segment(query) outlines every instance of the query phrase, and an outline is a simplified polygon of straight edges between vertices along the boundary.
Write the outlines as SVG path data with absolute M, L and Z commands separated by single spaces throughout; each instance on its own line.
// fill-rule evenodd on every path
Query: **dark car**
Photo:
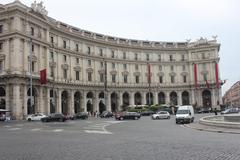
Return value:
M 114 116 L 112 112 L 106 111 L 104 111 L 101 115 L 100 113 L 100 117 L 103 118 L 110 118 Z
M 56 121 L 63 122 L 67 120 L 65 116 L 62 114 L 57 114 L 59 113 L 55 114 L 51 114 L 50 116 L 45 117 L 40 120 L 43 122 L 47 122 Z
M 210 113 L 211 112 L 211 108 L 202 107 L 204 108 L 199 108 L 201 109 L 197 112 L 200 113 Z
M 81 112 L 74 114 L 71 118 L 72 120 L 77 119 L 88 119 L 88 113 L 86 112 Z
M 141 115 L 139 113 L 135 112 L 120 112 L 122 113 L 118 113 L 115 115 L 115 119 L 117 120 L 132 119 L 136 120 L 140 119 Z
M 142 117 L 143 116 L 149 116 L 155 114 L 155 112 L 150 110 L 146 110 L 148 111 L 144 111 L 140 113 Z

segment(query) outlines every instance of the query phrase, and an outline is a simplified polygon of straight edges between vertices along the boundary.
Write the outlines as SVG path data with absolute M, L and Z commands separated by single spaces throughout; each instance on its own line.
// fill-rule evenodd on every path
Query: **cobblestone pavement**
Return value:
M 160 160 L 240 160 L 240 136 L 236 134 L 230 134 L 210 132 L 203 132 L 175 124 L 174 116 L 169 120 L 153 120 L 149 117 L 143 117 L 139 120 L 117 121 L 113 119 L 97 119 L 91 118 L 85 121 L 69 121 L 65 123 L 52 123 L 30 122 L 20 122 L 0 123 L 0 160 L 74 160 L 78 159 L 87 160 Z M 197 120 L 204 115 L 195 115 Z

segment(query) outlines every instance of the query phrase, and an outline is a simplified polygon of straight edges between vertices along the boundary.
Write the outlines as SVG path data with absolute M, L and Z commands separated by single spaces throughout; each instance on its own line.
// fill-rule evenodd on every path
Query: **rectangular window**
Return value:
M 207 78 L 207 74 L 205 74 L 207 73 L 203 74 L 203 78 L 206 82 Z
M 35 28 L 31 27 L 31 35 L 34 36 L 34 29 Z
M 201 55 L 203 60 L 204 58 L 205 60 L 205 53 L 202 53 Z
M 54 54 L 51 50 L 50 55 L 51 62 L 52 61 L 54 61 Z
M 79 49 L 79 45 L 77 43 L 75 47 L 77 48 L 75 48 L 78 53 Z
M 123 67 L 126 71 L 127 68 L 127 64 L 123 64 Z
M 149 54 L 146 55 L 146 60 L 149 61 Z
M 136 76 L 135 78 L 137 85 L 139 82 L 139 76 Z
M 173 56 L 171 54 L 169 57 L 170 61 L 173 61 Z
M 100 82 L 104 82 L 104 74 L 102 73 L 100 73 Z
M 101 68 L 103 68 L 104 67 L 104 63 L 102 61 L 101 63 Z
M 63 72 L 64 76 L 63 74 L 65 80 L 66 78 L 67 80 L 67 69 L 64 69 Z
M 125 75 L 124 76 L 124 83 L 127 83 L 127 77 L 129 76 Z
M 76 64 L 79 64 L 79 58 L 76 58 Z
M 139 68 L 138 64 L 135 64 L 135 70 L 138 70 Z
M 90 72 L 88 72 L 88 81 L 90 81 L 91 83 L 92 79 L 92 73 Z
M 113 50 L 112 52 L 112 58 L 114 58 L 115 57 L 114 52 Z
M 181 58 L 182 61 L 186 60 L 185 59 L 184 55 L 182 55 Z
M 135 53 L 135 60 L 138 60 L 138 55 L 139 54 Z
M 0 61 L 0 73 L 3 69 L 3 61 Z
M 3 43 L 0 43 L 0 52 L 3 48 Z
M 162 67 L 163 66 L 159 65 L 159 71 L 162 71 Z
M 112 82 L 115 83 L 116 83 L 116 75 L 114 73 L 112 76 Z
M 123 59 L 126 59 L 126 52 L 123 52 Z
M 171 71 L 174 71 L 174 66 L 171 66 Z
M 88 66 L 91 66 L 91 60 L 88 60 Z
M 54 77 L 54 68 L 52 67 L 50 67 L 50 77 Z
M 158 61 L 161 61 L 161 55 L 158 55 Z
M 175 77 L 173 76 L 171 76 L 171 83 L 175 83 Z
M 65 55 L 63 55 L 64 61 L 65 63 L 67 60 L 67 56 Z
M 55 37 L 51 36 L 51 43 L 54 43 L 54 38 Z
M 115 63 L 112 63 L 112 69 L 115 69 Z
M 187 78 L 185 74 L 183 77 L 183 83 L 186 83 L 187 82 Z
M 99 55 L 102 56 L 103 56 L 103 50 L 101 49 L 99 49 Z
M 35 48 L 34 49 L 34 44 L 32 44 L 32 52 L 34 52 Z
M 159 76 L 159 83 L 163 83 L 163 76 Z
M 63 40 L 63 48 L 66 49 L 67 45 L 66 46 L 66 42 L 67 41 Z
M 76 80 L 79 80 L 80 79 L 79 72 L 80 71 L 76 71 Z
M 87 52 L 89 55 L 91 52 L 91 48 L 89 46 Z
M 3 33 L 3 25 L 0 25 L 0 33 Z

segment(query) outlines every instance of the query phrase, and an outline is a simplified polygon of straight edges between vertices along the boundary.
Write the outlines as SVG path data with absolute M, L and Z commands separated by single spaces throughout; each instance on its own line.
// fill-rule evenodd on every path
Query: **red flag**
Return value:
M 194 72 L 195 86 L 196 90 L 198 87 L 198 83 L 197 70 L 197 64 L 194 64 Z
M 148 65 L 148 82 L 150 85 L 151 81 L 151 67 L 149 63 Z
M 215 71 L 216 81 L 216 85 L 218 89 L 219 87 L 219 80 L 218 67 L 218 63 L 215 63 Z
M 209 84 L 207 80 L 205 80 L 206 85 L 208 89 L 210 88 Z
M 46 69 L 44 69 L 40 71 L 40 80 L 41 84 L 46 84 L 47 83 L 46 76 L 47 78 L 46 73 Z

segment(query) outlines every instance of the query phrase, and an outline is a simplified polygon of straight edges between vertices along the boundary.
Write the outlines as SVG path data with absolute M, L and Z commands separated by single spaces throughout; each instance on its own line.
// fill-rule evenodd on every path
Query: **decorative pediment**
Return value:
M 164 72 L 160 72 L 156 74 L 159 76 L 164 76 Z
M 110 74 L 112 75 L 116 75 L 117 73 L 117 71 L 113 70 L 115 71 L 111 71 Z
M 134 72 L 133 75 L 136 76 L 140 76 L 140 72 Z
M 183 76 L 188 75 L 188 72 L 182 72 L 181 75 Z
M 37 62 L 37 57 L 34 55 L 32 55 L 32 60 L 33 62 Z M 29 62 L 31 60 L 31 56 L 29 54 L 28 58 Z
M 4 54 L 0 54 L 0 60 L 5 60 L 5 55 Z
M 86 71 L 88 73 L 92 73 L 93 71 L 93 69 L 91 68 L 87 68 Z
M 69 65 L 67 64 L 63 64 L 60 66 L 64 69 L 68 69 L 69 67 Z
M 130 73 L 128 71 L 124 71 L 123 70 L 122 75 L 128 75 Z
M 170 76 L 176 76 L 176 73 L 174 72 L 169 73 Z
M 74 71 L 81 71 L 81 67 L 79 66 L 75 66 L 74 69 Z
M 106 72 L 104 71 L 106 70 L 102 69 L 98 71 L 100 74 L 104 74 Z

